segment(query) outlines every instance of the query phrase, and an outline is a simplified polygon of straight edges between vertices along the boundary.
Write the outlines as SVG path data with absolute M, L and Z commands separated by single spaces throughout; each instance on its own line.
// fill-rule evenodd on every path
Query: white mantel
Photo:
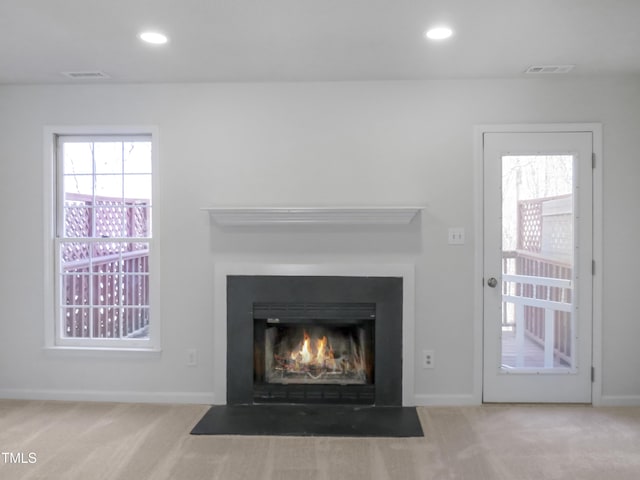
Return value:
M 209 207 L 203 209 L 209 212 L 212 221 L 222 226 L 256 226 L 279 225 L 408 225 L 413 219 L 424 207 L 414 207 L 293 207 L 287 208 L 249 207 L 228 208 L 224 207 Z

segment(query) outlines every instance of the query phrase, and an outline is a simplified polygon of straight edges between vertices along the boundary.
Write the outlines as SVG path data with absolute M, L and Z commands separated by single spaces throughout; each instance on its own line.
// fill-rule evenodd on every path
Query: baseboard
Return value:
M 640 396 L 636 395 L 623 395 L 619 396 L 607 395 L 602 395 L 599 402 L 598 401 L 598 406 L 607 407 L 605 406 L 635 407 L 640 406 Z
M 217 402 L 213 392 L 147 392 L 113 391 L 67 390 L 40 390 L 18 389 L 0 389 L 0 399 L 45 400 L 68 401 L 87 401 L 133 403 L 161 403 L 184 404 L 224 404 L 227 402 Z M 415 394 L 414 399 L 415 406 L 457 406 L 478 405 L 481 403 L 471 394 L 439 394 L 435 395 L 423 394 Z M 635 397 L 636 401 L 640 405 L 640 397 Z
M 0 399 L 45 400 L 70 401 L 88 401 L 134 403 L 161 403 L 184 404 L 217 404 L 214 392 L 123 392 L 52 390 L 16 390 L 6 389 L 0 391 Z M 482 404 L 471 394 L 415 394 L 414 399 L 415 406 L 473 406 Z M 635 407 L 640 406 L 640 396 L 635 395 L 621 396 L 608 396 L 604 395 L 597 406 L 623 406 Z
M 132 403 L 160 403 L 183 404 L 216 404 L 214 392 L 141 392 L 119 391 L 55 390 L 24 390 L 0 389 L 0 399 L 45 400 L 68 401 L 86 401 Z
M 468 406 L 479 405 L 482 403 L 472 394 L 414 394 L 415 406 Z

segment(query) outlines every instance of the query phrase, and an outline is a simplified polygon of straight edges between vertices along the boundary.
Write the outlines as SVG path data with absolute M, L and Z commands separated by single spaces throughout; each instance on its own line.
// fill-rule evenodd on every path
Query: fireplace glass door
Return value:
M 267 383 L 287 384 L 291 383 L 332 384 L 370 384 L 371 372 L 371 362 L 368 362 L 366 347 L 369 343 L 365 326 L 361 325 L 335 326 L 318 321 L 306 327 L 295 325 L 268 325 L 265 332 L 265 379 Z
M 375 304 L 254 304 L 254 400 L 258 401 L 374 403 L 374 338 Z

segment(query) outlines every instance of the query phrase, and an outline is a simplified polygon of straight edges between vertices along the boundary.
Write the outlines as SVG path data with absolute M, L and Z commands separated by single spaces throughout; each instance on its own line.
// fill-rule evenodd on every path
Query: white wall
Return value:
M 640 80 L 491 80 L 363 83 L 55 86 L 0 86 L 0 222 L 2 226 L 0 288 L 0 397 L 80 398 L 211 402 L 212 398 L 213 263 L 243 261 L 324 263 L 361 262 L 416 263 L 416 353 L 425 348 L 436 350 L 437 369 L 416 369 L 416 391 L 420 402 L 470 400 L 474 398 L 473 306 L 474 204 L 473 125 L 496 123 L 602 122 L 604 126 L 604 234 L 603 401 L 640 404 L 640 316 L 633 300 L 640 259 L 636 243 L 640 232 L 640 188 Z M 48 125 L 154 124 L 160 128 L 161 193 L 161 245 L 163 352 L 157 357 L 128 356 L 116 359 L 94 355 L 53 355 L 44 351 L 43 255 L 43 126 Z M 420 222 L 405 228 L 260 229 L 224 230 L 211 225 L 201 206 L 427 205 Z M 466 246 L 447 246 L 447 227 L 464 226 L 468 235 Z M 199 366 L 186 367 L 186 349 L 198 348 Z

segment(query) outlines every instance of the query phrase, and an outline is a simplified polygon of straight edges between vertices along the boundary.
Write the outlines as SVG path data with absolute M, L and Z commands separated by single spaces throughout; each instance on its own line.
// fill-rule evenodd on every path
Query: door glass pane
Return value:
M 574 256 L 574 226 L 573 169 L 574 157 L 570 155 L 502 156 L 502 288 L 501 365 L 504 370 L 527 369 L 573 368 L 574 363 L 574 314 L 572 303 L 574 295 L 572 279 Z

